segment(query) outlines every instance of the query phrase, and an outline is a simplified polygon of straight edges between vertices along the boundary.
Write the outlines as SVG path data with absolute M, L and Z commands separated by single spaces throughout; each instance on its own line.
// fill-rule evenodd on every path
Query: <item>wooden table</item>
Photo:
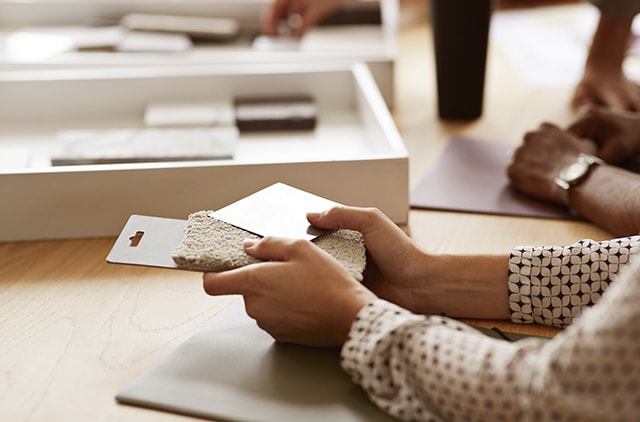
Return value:
M 212 298 L 203 293 L 201 275 L 194 273 L 106 264 L 104 260 L 115 239 L 0 243 L 0 421 L 166 421 L 194 420 L 186 417 L 115 404 L 114 395 L 134 378 L 157 364 L 183 342 L 214 319 L 235 298 Z M 448 123 L 437 120 L 431 41 L 424 0 L 403 0 L 396 78 L 397 93 L 394 116 L 410 152 L 410 180 L 413 187 L 433 163 L 453 133 L 517 144 L 524 133 L 546 119 L 564 125 L 572 118 L 568 105 L 571 90 L 533 90 L 524 85 L 498 50 L 490 46 L 484 115 L 481 119 L 467 123 Z M 407 230 L 417 243 L 432 251 L 458 253 L 506 253 L 515 245 L 567 244 L 581 238 L 604 239 L 610 235 L 588 223 L 443 212 L 411 210 Z M 514 325 L 504 322 L 474 321 L 478 324 L 531 334 L 552 335 L 556 330 L 530 325 Z

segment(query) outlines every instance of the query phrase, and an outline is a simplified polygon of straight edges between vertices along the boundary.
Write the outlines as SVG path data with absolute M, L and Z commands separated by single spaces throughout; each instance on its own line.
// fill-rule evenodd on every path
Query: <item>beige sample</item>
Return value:
M 242 244 L 244 239 L 250 238 L 259 239 L 259 236 L 231 225 L 208 215 L 211 211 L 199 211 L 189 215 L 182 242 L 172 253 L 173 260 L 181 269 L 200 271 L 211 271 L 218 272 L 232 269 L 259 262 L 256 258 L 252 257 L 244 252 Z M 366 262 L 365 246 L 362 236 L 359 232 L 350 230 L 340 229 L 317 237 L 312 242 L 338 260 L 358 281 L 362 281 Z

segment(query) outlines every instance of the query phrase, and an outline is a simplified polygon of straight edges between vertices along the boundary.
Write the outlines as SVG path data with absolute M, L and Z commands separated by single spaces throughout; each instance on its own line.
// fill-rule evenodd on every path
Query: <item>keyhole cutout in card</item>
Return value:
M 135 235 L 129 237 L 130 242 L 129 246 L 132 247 L 137 247 L 138 245 L 141 241 L 144 235 L 144 232 L 139 230 L 139 231 L 136 232 Z
M 178 268 L 170 255 L 180 243 L 184 235 L 186 220 L 136 215 L 131 215 L 107 257 L 107 262 L 113 263 L 139 265 L 167 268 Z

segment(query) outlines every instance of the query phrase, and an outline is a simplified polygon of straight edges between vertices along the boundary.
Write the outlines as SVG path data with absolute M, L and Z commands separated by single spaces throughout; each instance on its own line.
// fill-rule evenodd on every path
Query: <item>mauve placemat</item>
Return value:
M 562 207 L 531 198 L 517 191 L 512 187 L 506 174 L 506 167 L 515 146 L 504 143 L 486 141 L 461 137 L 453 137 L 430 172 L 429 171 L 412 191 L 410 197 L 410 207 L 416 208 L 519 216 L 566 219 L 575 219 L 567 210 Z

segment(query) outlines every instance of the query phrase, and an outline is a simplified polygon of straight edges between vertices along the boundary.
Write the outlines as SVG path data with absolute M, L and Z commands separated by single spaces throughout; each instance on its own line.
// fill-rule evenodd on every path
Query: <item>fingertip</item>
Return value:
M 312 212 L 307 212 L 306 215 L 307 220 L 311 222 L 312 221 L 318 220 L 323 215 L 321 214 L 323 213 L 314 211 Z
M 237 268 L 235 269 L 225 270 L 217 272 L 207 272 L 203 274 L 203 288 L 206 293 L 211 296 L 240 295 L 244 295 L 244 290 L 246 275 L 244 268 Z
M 311 211 L 307 213 L 307 221 L 313 225 L 320 222 L 322 218 L 325 213 L 324 212 L 316 211 Z
M 212 279 L 215 275 L 215 273 L 210 272 L 206 272 L 204 273 L 203 274 L 203 288 L 205 292 L 209 295 L 215 295 L 215 292 L 211 289 L 212 283 Z
M 258 239 L 252 238 L 247 238 L 243 240 L 242 244 L 244 249 L 249 249 L 256 245 L 258 243 Z
M 590 95 L 585 92 L 578 92 L 574 97 L 571 103 L 571 106 L 575 113 L 579 113 L 586 109 L 594 106 L 598 104 L 597 99 Z
M 308 212 L 306 216 L 308 221 L 313 225 L 320 228 L 329 229 L 333 229 L 340 228 L 340 213 L 339 209 L 344 207 L 340 205 L 337 205 L 321 211 L 316 211 Z

